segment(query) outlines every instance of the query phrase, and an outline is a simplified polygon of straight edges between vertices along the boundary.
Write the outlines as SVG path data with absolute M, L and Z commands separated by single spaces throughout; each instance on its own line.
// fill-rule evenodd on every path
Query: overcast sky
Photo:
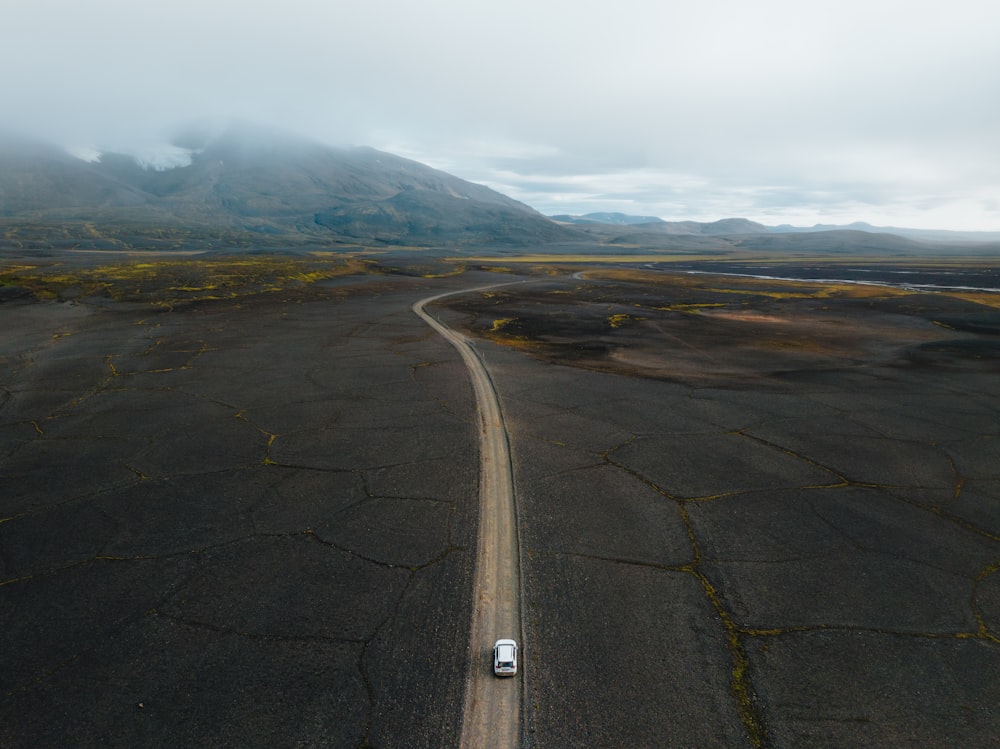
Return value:
M 547 214 L 610 211 L 701 221 L 740 216 L 771 225 L 850 222 L 931 228 L 1000 230 L 1000 4 L 992 0 L 702 0 L 684 3 L 661 0 L 39 0 L 0 0 L 0 125 L 79 147 L 150 149 L 177 125 L 200 118 L 234 117 L 287 128 L 327 143 L 374 146 L 491 186 Z

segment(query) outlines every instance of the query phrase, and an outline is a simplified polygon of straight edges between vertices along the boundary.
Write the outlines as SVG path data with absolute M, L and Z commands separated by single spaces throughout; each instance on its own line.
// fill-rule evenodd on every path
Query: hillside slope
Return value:
M 572 238 L 575 234 L 523 204 L 487 188 L 403 158 L 367 147 L 334 148 L 284 134 L 241 127 L 204 139 L 184 139 L 191 163 L 167 169 L 149 169 L 130 156 L 104 153 L 97 161 L 86 162 L 47 145 L 7 140 L 0 144 L 0 217 L 7 239 L 31 235 L 41 242 L 46 234 L 60 243 L 93 240 L 95 233 L 107 242 L 115 243 L 178 232 L 190 239 L 198 234 L 217 242 L 223 237 L 252 243 L 254 236 L 274 242 L 321 243 L 363 241 L 389 244 L 524 243 Z

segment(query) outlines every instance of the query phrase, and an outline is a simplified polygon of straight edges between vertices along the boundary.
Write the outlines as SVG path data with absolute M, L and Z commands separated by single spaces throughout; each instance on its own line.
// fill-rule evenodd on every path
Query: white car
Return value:
M 498 639 L 495 644 L 493 651 L 494 673 L 498 676 L 514 676 L 517 672 L 517 643 L 511 639 Z

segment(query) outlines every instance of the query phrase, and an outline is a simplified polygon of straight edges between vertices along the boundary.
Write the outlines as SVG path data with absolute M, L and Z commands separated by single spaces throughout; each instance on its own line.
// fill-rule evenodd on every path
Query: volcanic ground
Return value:
M 895 287 L 689 274 L 659 267 L 535 264 L 523 269 L 262 258 L 239 260 L 9 266 L 3 274 L 0 403 L 0 622 L 4 629 L 0 741 L 5 746 L 452 746 L 460 729 L 463 682 L 471 660 L 489 655 L 467 652 L 476 528 L 477 431 L 471 387 L 457 353 L 410 312 L 412 302 L 442 291 L 513 282 L 431 306 L 441 320 L 471 333 L 501 397 L 513 451 L 522 557 L 524 740 L 526 746 L 991 746 L 1000 742 L 1000 296 L 982 291 L 927 292 Z

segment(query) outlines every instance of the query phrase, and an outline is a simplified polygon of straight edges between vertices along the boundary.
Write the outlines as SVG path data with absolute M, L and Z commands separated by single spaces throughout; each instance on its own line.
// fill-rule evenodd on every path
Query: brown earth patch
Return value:
M 592 272 L 558 286 L 550 281 L 509 288 L 448 303 L 470 315 L 468 326 L 472 333 L 509 346 L 516 346 L 551 362 L 636 376 L 735 386 L 751 381 L 778 383 L 787 373 L 876 366 L 996 367 L 996 311 L 989 305 L 959 294 L 912 292 L 896 288 L 832 283 L 783 281 L 628 270 Z

